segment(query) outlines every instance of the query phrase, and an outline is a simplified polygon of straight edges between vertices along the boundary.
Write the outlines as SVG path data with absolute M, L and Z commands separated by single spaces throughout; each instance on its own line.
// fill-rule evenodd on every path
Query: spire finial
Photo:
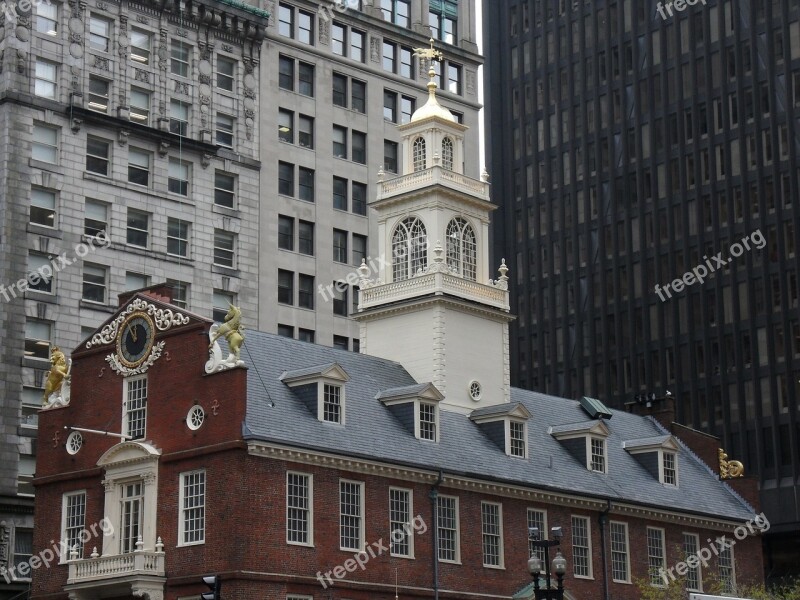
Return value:
M 428 74 L 430 80 L 428 84 L 428 88 L 431 95 L 435 95 L 436 84 L 435 82 L 436 74 L 433 65 L 433 60 L 441 61 L 443 57 L 442 52 L 435 49 L 435 41 L 432 36 L 429 41 L 430 43 L 430 48 L 414 48 L 414 55 L 420 58 L 426 58 L 429 62 L 429 69 Z

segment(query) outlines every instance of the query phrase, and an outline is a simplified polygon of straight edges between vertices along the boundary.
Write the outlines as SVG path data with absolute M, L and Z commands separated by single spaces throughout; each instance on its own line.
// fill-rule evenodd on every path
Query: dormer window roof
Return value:
M 664 485 L 678 486 L 678 465 L 677 454 L 679 447 L 678 443 L 672 435 L 663 435 L 624 441 L 622 446 L 630 454 L 646 469 Z
M 440 428 L 440 419 L 439 402 L 444 399 L 443 394 L 431 383 L 422 383 L 383 390 L 376 395 L 376 399 L 382 402 L 417 439 L 435 442 L 439 442 Z
M 607 448 L 606 439 L 610 432 L 608 427 L 602 419 L 595 421 L 582 422 L 549 427 L 548 433 L 560 442 L 567 450 L 571 454 L 591 471 L 603 473 L 608 473 Z
M 350 379 L 345 370 L 337 363 L 328 363 L 291 371 L 285 371 L 278 379 L 292 389 L 297 397 L 303 401 L 319 421 L 345 425 L 345 383 Z
M 505 404 L 490 406 L 474 410 L 470 414 L 470 419 L 499 447 L 509 456 L 521 458 L 528 458 L 528 432 L 527 421 L 533 416 L 522 403 Z

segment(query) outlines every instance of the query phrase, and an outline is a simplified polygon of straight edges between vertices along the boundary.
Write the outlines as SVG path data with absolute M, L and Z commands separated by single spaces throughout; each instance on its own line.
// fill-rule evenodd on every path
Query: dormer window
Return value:
M 417 137 L 413 143 L 413 166 L 414 172 L 420 171 L 426 169 L 426 140 L 422 137 Z
M 603 438 L 590 437 L 590 447 L 589 462 L 588 466 L 589 470 L 602 473 L 606 473 L 606 442 Z
M 678 486 L 678 459 L 677 455 L 679 444 L 671 434 L 646 438 L 623 441 L 622 447 L 632 456 L 655 478 L 662 484 L 668 486 Z
M 676 453 L 662 450 L 660 454 L 661 458 L 661 475 L 660 479 L 663 484 L 677 486 L 677 462 Z
M 527 451 L 528 447 L 527 440 L 528 435 L 527 426 L 527 420 L 531 417 L 531 413 L 520 403 L 514 404 L 504 404 L 486 407 L 472 411 L 470 418 L 483 432 L 491 440 L 508 456 L 520 458 L 528 458 Z
M 509 454 L 512 456 L 524 458 L 527 456 L 526 429 L 526 425 L 524 422 L 516 421 L 509 421 Z
M 298 398 L 302 400 L 319 421 L 341 425 L 345 425 L 345 388 L 344 383 L 350 379 L 342 367 L 336 363 L 329 363 L 297 370 L 285 372 L 281 375 L 280 380 L 294 391 Z
M 439 428 L 440 413 L 438 404 L 444 397 L 432 383 L 424 383 L 383 390 L 377 394 L 376 399 L 380 400 L 417 439 L 434 442 L 439 442 Z
M 604 421 L 601 419 L 596 421 L 581 422 L 550 427 L 548 432 L 560 442 L 563 447 L 591 472 L 608 473 L 607 438 L 610 432 Z

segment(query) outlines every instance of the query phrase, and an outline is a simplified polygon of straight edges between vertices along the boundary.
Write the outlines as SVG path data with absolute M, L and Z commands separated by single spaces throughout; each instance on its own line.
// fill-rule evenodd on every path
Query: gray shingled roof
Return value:
M 747 520 L 754 511 L 712 476 L 708 468 L 682 446 L 679 451 L 680 486 L 675 488 L 662 485 L 622 447 L 622 441 L 661 436 L 665 433 L 651 419 L 616 410 L 608 424 L 608 474 L 590 472 L 547 432 L 549 427 L 587 422 L 578 401 L 512 388 L 512 403 L 521 402 L 533 415 L 528 424 L 530 458 L 526 460 L 506 456 L 467 415 L 441 410 L 440 443 L 417 440 L 376 397 L 379 391 L 418 384 L 400 364 L 384 359 L 298 341 L 256 331 L 248 331 L 244 357 L 264 357 L 255 365 L 249 364 L 247 414 L 243 429 L 244 439 L 268 441 L 296 447 L 408 466 L 547 490 L 552 490 L 730 519 Z M 351 376 L 345 387 L 346 426 L 320 422 L 279 378 L 286 369 L 296 370 L 336 362 Z

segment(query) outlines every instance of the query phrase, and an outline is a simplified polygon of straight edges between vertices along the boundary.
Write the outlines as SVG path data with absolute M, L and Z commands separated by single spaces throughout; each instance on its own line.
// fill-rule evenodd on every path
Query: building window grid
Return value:
M 695 563 L 694 567 L 687 561 L 686 582 L 686 589 L 694 591 L 702 591 L 700 569 L 699 565 Z M 689 557 L 696 555 L 699 549 L 699 537 L 697 534 L 683 533 L 683 548 L 684 560 Z
M 661 574 L 665 567 L 664 538 L 664 530 L 647 527 L 647 534 L 648 571 L 651 585 L 658 586 L 664 586 L 664 581 Z
M 292 543 L 309 545 L 313 543 L 311 536 L 311 475 L 289 472 L 287 476 L 287 542 Z
M 442 167 L 446 170 L 454 171 L 454 145 L 453 140 L 449 137 L 445 137 L 442 141 Z
M 409 527 L 412 518 L 411 497 L 411 491 L 402 489 L 390 488 L 390 524 L 391 556 L 411 557 L 413 555 L 412 546 L 413 539 L 410 534 Z
M 86 492 L 78 492 L 76 493 L 70 493 L 65 495 L 64 518 L 64 534 L 65 548 L 67 556 L 73 549 L 77 549 L 79 556 L 83 556 L 83 542 L 81 534 L 85 526 L 86 512 Z
M 105 304 L 106 300 L 107 282 L 107 267 L 88 263 L 84 263 L 82 281 L 82 300 L 101 304 Z
M 548 532 L 547 533 L 546 511 L 538 510 L 529 508 L 527 511 L 527 526 L 529 530 L 532 528 L 537 528 L 541 540 L 546 540 Z M 530 557 L 537 555 L 543 562 L 545 559 L 544 547 L 537 547 L 532 544 L 533 540 L 529 540 L 529 544 L 528 553 Z
M 629 582 L 630 578 L 629 573 L 628 534 L 628 527 L 626 523 L 610 522 L 612 580 L 619 582 Z
M 340 424 L 342 423 L 342 410 L 341 395 L 342 389 L 340 385 L 337 385 L 325 383 L 323 387 L 323 402 L 322 421 Z
M 501 506 L 495 503 L 481 502 L 481 509 L 482 538 L 483 556 L 483 566 L 503 567 L 502 530 L 502 525 Z
M 31 201 L 29 211 L 29 219 L 30 223 L 51 228 L 55 227 L 56 223 L 56 196 L 55 192 L 39 189 L 34 187 L 31 191 Z
M 221 230 L 215 230 L 214 235 L 214 251 L 213 260 L 215 265 L 230 268 L 235 268 L 235 234 Z
M 56 64 L 37 57 L 34 69 L 34 95 L 55 100 L 57 93 L 57 78 L 58 68 Z
M 393 274 L 393 281 L 400 281 L 414 276 L 418 271 L 427 268 L 427 236 L 424 224 L 418 218 L 408 217 L 398 224 L 392 238 Z
M 206 474 L 203 470 L 182 474 L 181 522 L 182 526 L 181 537 L 181 545 L 205 543 Z
M 527 456 L 526 448 L 525 425 L 524 423 L 516 421 L 509 421 L 510 455 L 512 456 L 524 458 Z
M 58 163 L 58 129 L 43 125 L 38 124 L 34 124 L 33 129 L 33 137 L 31 151 L 31 159 L 54 164 Z M 87 143 L 87 170 L 88 168 L 88 156 L 90 148 Z
M 718 560 L 718 575 L 722 593 L 729 594 L 734 593 L 736 588 L 735 575 L 735 568 L 733 556 L 733 548 L 729 546 L 720 549 Z M 729 544 L 730 540 L 724 543 Z
M 340 550 L 362 550 L 364 545 L 362 519 L 362 498 L 363 484 L 359 482 L 340 481 Z
M 473 281 L 477 280 L 477 245 L 475 233 L 471 225 L 464 218 L 458 217 L 450 221 L 446 230 L 447 264 L 452 273 Z
M 142 482 L 134 482 L 122 486 L 122 508 L 121 512 L 122 522 L 120 541 L 120 552 L 124 554 L 136 551 L 136 544 L 141 534 L 143 515 L 143 505 L 144 499 Z
M 167 254 L 183 257 L 188 257 L 189 233 L 189 222 L 178 219 L 168 218 L 167 237 Z
M 662 452 L 663 472 L 663 483 L 667 485 L 677 485 L 677 463 L 676 465 L 677 458 L 675 453 L 671 452 Z
M 437 408 L 435 404 L 423 402 L 419 403 L 419 431 L 420 439 L 432 441 L 437 441 Z
M 132 439 L 140 439 L 145 436 L 146 420 L 147 390 L 147 381 L 146 377 L 127 380 L 126 385 L 125 420 L 126 427 L 124 432 Z
M 420 136 L 415 139 L 413 143 L 413 168 L 414 172 L 421 171 L 426 169 L 426 142 L 424 138 Z
M 605 473 L 606 471 L 606 463 L 605 440 L 600 438 L 590 437 L 590 460 L 589 469 L 594 472 Z
M 585 517 L 575 517 L 571 518 L 572 529 L 573 563 L 573 573 L 575 577 L 580 577 L 591 578 L 592 571 L 591 566 L 590 534 L 589 527 L 589 519 Z
M 458 502 L 457 498 L 448 496 L 437 496 L 437 530 L 439 554 L 438 558 L 442 561 L 459 562 L 458 508 Z

